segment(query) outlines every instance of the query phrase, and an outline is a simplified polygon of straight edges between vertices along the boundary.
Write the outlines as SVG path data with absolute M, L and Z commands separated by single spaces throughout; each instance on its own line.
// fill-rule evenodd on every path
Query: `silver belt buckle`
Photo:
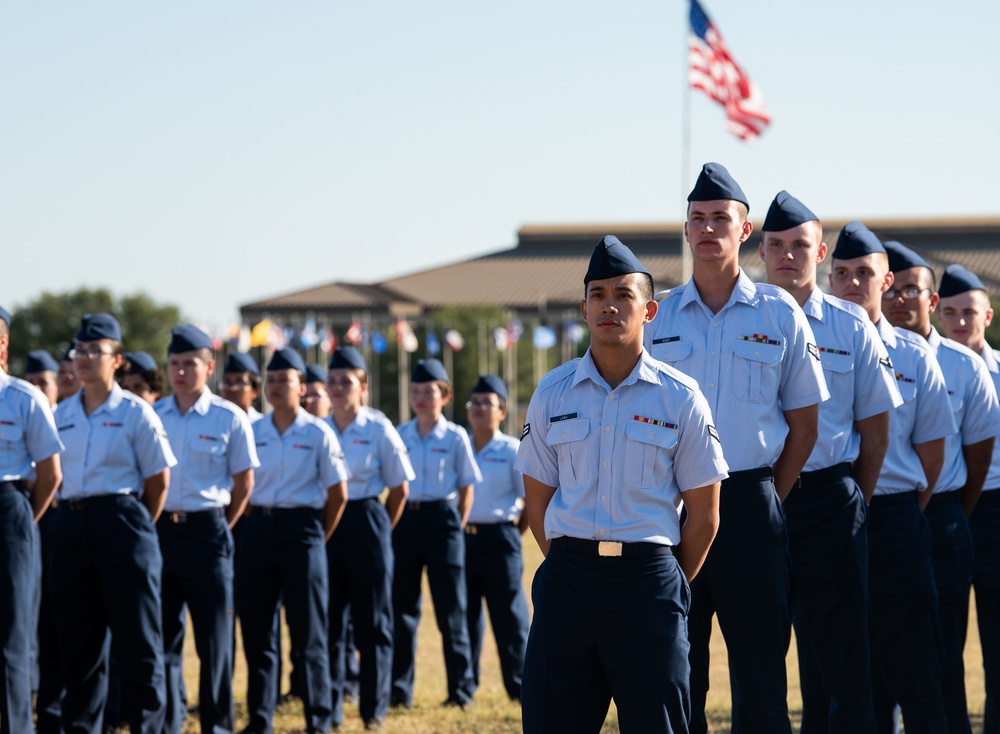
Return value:
M 618 557 L 622 556 L 622 542 L 606 541 L 599 541 L 598 551 L 600 557 Z

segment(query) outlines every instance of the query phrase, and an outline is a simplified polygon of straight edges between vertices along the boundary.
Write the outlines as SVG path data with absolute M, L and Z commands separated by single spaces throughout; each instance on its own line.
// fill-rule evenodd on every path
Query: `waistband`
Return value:
M 927 507 L 949 504 L 956 504 L 960 503 L 960 492 L 956 489 L 932 494 L 932 495 Z
M 131 493 L 126 493 L 122 494 L 107 494 L 67 499 L 60 499 L 59 508 L 74 511 L 78 511 L 119 506 L 134 501 L 138 501 L 138 495 Z
M 178 524 L 216 518 L 225 518 L 225 508 L 209 508 L 209 509 L 187 512 L 162 512 L 158 522 Z
M 870 507 L 880 507 L 903 504 L 915 504 L 917 500 L 917 492 L 913 490 L 909 491 L 889 494 L 877 495 L 873 496 L 870 501 Z
M 9 480 L 0 482 L 0 493 L 13 493 L 15 492 L 27 496 L 28 492 L 27 488 L 22 480 L 18 479 L 19 480 Z
M 248 516 L 254 515 L 268 517 L 318 516 L 321 516 L 322 510 L 310 507 L 280 507 L 253 505 L 248 505 L 244 514 Z
M 563 536 L 552 539 L 550 546 L 573 553 L 595 557 L 619 557 L 627 559 L 637 559 L 673 555 L 672 546 L 646 542 L 629 542 L 601 541 Z
M 440 500 L 412 501 L 407 500 L 404 510 L 428 510 L 444 508 L 448 506 L 448 500 Z
M 347 506 L 360 506 L 365 504 L 378 503 L 380 504 L 378 496 L 373 496 L 369 497 L 352 499 L 348 498 Z
M 722 488 L 732 487 L 747 484 L 757 483 L 773 479 L 773 472 L 771 466 L 766 466 L 754 469 L 730 472 L 728 477 L 721 482 Z
M 822 485 L 853 476 L 852 466 L 850 462 L 843 462 L 827 468 L 801 473 L 793 484 L 793 488 L 811 487 Z
M 505 521 L 496 523 L 467 523 L 464 529 L 465 534 L 470 535 L 475 535 L 495 532 L 502 528 L 516 527 L 517 523 L 514 521 Z

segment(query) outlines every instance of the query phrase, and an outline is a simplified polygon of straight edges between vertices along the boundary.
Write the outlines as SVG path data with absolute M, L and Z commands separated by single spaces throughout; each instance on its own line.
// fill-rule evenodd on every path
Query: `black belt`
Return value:
M 309 507 L 283 507 L 248 505 L 245 513 L 246 515 L 257 514 L 268 517 L 275 516 L 292 516 L 298 514 L 313 514 L 317 515 L 321 514 L 321 509 Z
M 27 488 L 21 479 L 16 480 L 0 481 L 0 493 L 13 493 L 15 492 L 27 496 L 28 492 Z
M 353 499 L 348 498 L 348 505 L 361 505 L 367 503 L 379 503 L 379 499 L 378 496 L 373 496 L 369 497 Z
M 612 557 L 620 557 L 628 559 L 637 559 L 669 555 L 673 554 L 672 546 L 647 542 L 629 542 L 601 541 L 561 536 L 554 538 L 551 542 L 551 546 L 573 553 L 591 556 Z
M 202 519 L 217 518 L 225 518 L 225 508 L 209 508 L 209 509 L 187 512 L 170 512 L 164 511 L 160 517 L 160 521 L 169 522 L 176 524 L 182 524 L 195 521 Z
M 948 504 L 957 504 L 961 502 L 960 492 L 956 489 L 933 494 L 927 506 L 934 506 Z
M 405 509 L 411 510 L 430 509 L 436 509 L 446 506 L 448 500 L 437 500 L 411 501 L 407 500 L 405 507 Z
M 138 499 L 136 494 L 131 493 L 125 493 L 121 494 L 104 494 L 100 495 L 65 499 L 60 500 L 60 507 L 64 509 L 68 509 L 72 511 L 78 511 L 119 505 L 122 501 L 129 500 L 129 501 Z
M 870 507 L 878 507 L 901 504 L 915 504 L 917 500 L 917 493 L 915 490 L 873 496 L 869 502 Z
M 721 484 L 722 488 L 732 487 L 745 484 L 758 483 L 764 481 L 773 479 L 773 472 L 771 466 L 766 466 L 754 469 L 730 472 L 728 477 L 722 480 Z
M 842 463 L 823 469 L 801 473 L 793 484 L 793 488 L 809 487 L 826 484 L 849 477 L 853 476 L 852 466 L 850 462 L 842 462 Z
M 493 531 L 497 529 L 509 527 L 518 525 L 515 521 L 505 521 L 496 523 L 467 523 L 463 531 L 469 535 L 476 535 Z

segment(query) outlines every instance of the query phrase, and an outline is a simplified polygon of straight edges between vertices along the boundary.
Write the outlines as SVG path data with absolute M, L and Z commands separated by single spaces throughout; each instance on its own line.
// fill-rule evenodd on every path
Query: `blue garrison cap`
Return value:
M 76 336 L 76 341 L 88 342 L 103 339 L 109 339 L 121 342 L 122 338 L 119 324 L 114 317 L 106 313 L 99 313 L 95 314 L 85 314 L 82 319 L 81 327 Z
M 72 356 L 71 356 L 76 345 L 76 338 L 70 340 L 70 342 L 67 348 L 60 361 L 65 362 L 72 362 Z
M 171 334 L 171 340 L 168 347 L 168 354 L 180 353 L 213 348 L 212 341 L 208 334 L 192 324 L 186 324 L 173 328 Z
M 471 392 L 474 393 L 495 393 L 501 398 L 507 400 L 507 389 L 503 380 L 498 375 L 489 374 L 487 375 L 480 375 L 477 382 Z
M 450 382 L 446 371 L 442 363 L 436 359 L 423 359 L 418 360 L 412 371 L 411 378 L 411 382 L 416 383 L 422 383 L 438 381 Z
M 847 260 L 875 253 L 885 253 L 886 250 L 876 235 L 867 228 L 862 222 L 856 220 L 846 224 L 839 234 L 832 256 L 833 259 Z
M 257 364 L 253 358 L 248 354 L 240 352 L 231 352 L 228 356 L 224 366 L 223 373 L 236 373 L 249 372 L 259 376 L 260 372 Z
M 749 204 L 746 196 L 739 185 L 731 176 L 726 168 L 720 164 L 711 162 L 704 164 L 693 189 L 687 198 L 688 202 L 699 201 L 724 200 L 733 200 L 743 203 L 749 211 Z
M 11 314 L 7 310 L 0 306 L 0 320 L 3 320 L 9 327 L 11 322 Z
M 321 365 L 315 364 L 309 364 L 305 371 L 305 382 L 321 382 L 325 384 L 327 380 L 327 372 Z
M 960 294 L 972 290 L 988 291 L 985 286 L 977 275 L 960 265 L 952 264 L 947 267 L 942 276 L 938 290 L 939 297 L 944 298 Z
M 366 365 L 363 357 L 357 349 L 351 346 L 344 346 L 342 347 L 337 347 L 333 352 L 328 365 L 328 369 L 358 369 L 367 372 Z
M 788 230 L 810 221 L 819 221 L 819 217 L 801 202 L 783 189 L 776 196 L 769 208 L 763 224 L 762 231 L 778 232 Z
M 26 361 L 25 374 L 45 372 L 49 371 L 58 373 L 59 365 L 47 350 L 33 350 L 28 353 Z
M 931 269 L 930 265 L 918 254 L 901 243 L 896 241 L 888 241 L 884 243 L 884 247 L 888 255 L 890 272 L 898 272 L 915 267 L 924 267 Z
M 636 257 L 618 238 L 612 235 L 604 236 L 594 249 L 584 281 L 585 284 L 595 280 L 610 278 L 635 273 L 650 274 L 643 264 Z
M 290 369 L 296 370 L 302 373 L 306 373 L 306 367 L 302 358 L 297 351 L 289 347 L 285 347 L 274 352 L 272 358 L 267 366 L 267 371 L 284 370 Z
M 144 351 L 137 351 L 133 352 L 126 352 L 124 356 L 128 361 L 130 365 L 128 372 L 131 374 L 140 374 L 144 372 L 155 371 L 159 368 L 154 358 L 148 353 Z

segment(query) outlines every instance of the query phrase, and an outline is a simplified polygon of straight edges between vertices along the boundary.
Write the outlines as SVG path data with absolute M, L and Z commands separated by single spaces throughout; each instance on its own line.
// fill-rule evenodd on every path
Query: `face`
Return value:
M 856 258 L 834 260 L 830 276 L 831 291 L 834 296 L 856 303 L 867 311 L 874 321 L 878 321 L 877 316 L 881 314 L 882 294 L 893 284 L 893 275 L 888 269 L 886 256 L 879 252 Z
M 882 310 L 892 325 L 920 333 L 925 335 L 930 327 L 930 316 L 937 304 L 938 298 L 929 286 L 931 277 L 929 271 L 922 267 L 913 267 L 894 273 L 894 283 L 891 289 L 887 291 L 883 300 Z M 903 293 L 909 290 L 915 297 L 910 298 Z
M 57 373 L 50 371 L 42 371 L 44 372 L 26 373 L 24 379 L 31 384 L 39 388 L 49 401 L 50 406 L 54 406 L 59 396 L 58 392 L 57 377 Z
M 122 381 L 122 388 L 130 392 L 152 405 L 161 395 L 151 390 L 150 386 L 145 380 L 141 374 L 127 374 Z
M 122 364 L 123 358 L 121 354 L 114 355 L 114 341 L 107 339 L 103 339 L 95 341 L 78 342 L 74 348 L 73 368 L 80 382 L 85 384 L 89 382 L 113 382 L 115 372 Z
M 444 406 L 449 402 L 449 398 L 445 398 L 437 382 L 424 382 L 420 383 L 411 383 L 410 390 L 410 403 L 415 414 L 419 417 L 426 417 L 437 418 L 441 413 Z
M 80 385 L 74 369 L 72 360 L 60 362 L 57 376 L 58 396 L 60 400 L 64 400 L 74 395 L 79 389 Z
M 308 413 L 319 418 L 325 418 L 329 415 L 331 408 L 331 401 L 325 383 L 321 382 L 307 382 L 305 393 L 303 399 L 303 406 Z
M 586 286 L 586 298 L 581 303 L 581 310 L 590 330 L 592 344 L 610 345 L 633 344 L 637 339 L 641 344 L 644 325 L 652 320 L 657 310 L 657 303 L 653 300 L 647 300 L 642 293 L 640 275 L 634 273 L 610 278 L 590 281 Z
M 822 230 L 819 222 L 811 221 L 780 232 L 764 232 L 759 254 L 765 264 L 768 283 L 792 291 L 809 288 L 815 285 L 817 265 L 826 257 L 827 247 L 822 241 Z
M 345 412 L 356 413 L 364 403 L 364 398 L 367 391 L 367 383 L 362 383 L 354 369 L 346 368 L 335 368 L 328 373 L 327 385 L 332 411 L 337 412 Z
M 687 221 L 684 225 L 684 232 L 695 262 L 729 262 L 738 260 L 740 246 L 752 233 L 752 223 L 743 216 L 738 203 L 730 200 L 715 200 L 717 201 L 689 202 Z
M 274 370 L 267 373 L 264 387 L 266 398 L 276 409 L 297 409 L 300 405 L 301 401 L 304 396 L 306 387 L 296 370 L 292 369 Z
M 242 408 L 247 413 L 259 394 L 259 390 L 253 387 L 250 380 L 251 372 L 226 372 L 220 385 L 220 396 Z
M 500 397 L 494 393 L 473 393 L 466 405 L 468 420 L 474 430 L 488 430 L 492 432 L 496 431 L 507 414 L 506 410 L 500 407 Z
M 200 352 L 196 351 L 185 352 L 174 353 L 168 354 L 168 376 L 174 393 L 187 396 L 200 395 L 206 387 L 209 377 L 214 372 L 215 360 L 205 360 Z
M 982 351 L 985 341 L 985 330 L 992 321 L 993 313 L 987 294 L 979 290 L 971 290 L 955 295 L 940 299 L 938 307 L 938 319 L 944 335 L 978 352 Z

